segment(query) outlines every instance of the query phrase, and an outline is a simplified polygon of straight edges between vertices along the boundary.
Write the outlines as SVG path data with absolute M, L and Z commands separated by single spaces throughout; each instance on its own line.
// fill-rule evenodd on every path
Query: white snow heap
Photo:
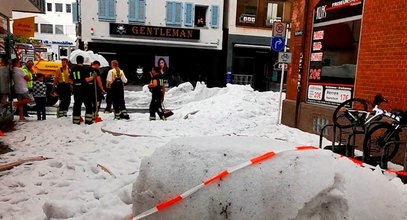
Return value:
M 270 159 L 259 164 L 250 166 L 227 176 L 206 186 L 196 193 L 173 205 L 144 219 L 331 219 L 402 219 L 407 216 L 407 212 L 404 208 L 407 204 L 406 194 L 400 193 L 401 182 L 391 182 L 380 172 L 374 172 L 367 168 L 361 168 L 345 158 L 339 158 L 330 151 L 320 150 L 310 151 L 293 151 L 281 153 Z M 133 215 L 135 216 L 159 204 L 177 196 L 228 168 L 235 166 L 252 158 L 271 151 L 280 151 L 294 148 L 285 142 L 253 137 L 200 137 L 177 139 L 158 149 L 149 157 L 142 160 L 139 177 L 133 186 Z

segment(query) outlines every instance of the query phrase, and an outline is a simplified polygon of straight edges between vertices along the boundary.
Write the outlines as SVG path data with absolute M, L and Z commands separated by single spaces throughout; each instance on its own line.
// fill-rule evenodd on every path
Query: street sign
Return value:
M 273 37 L 280 37 L 284 38 L 286 33 L 286 23 L 278 22 L 274 22 L 273 27 Z
M 278 62 L 281 63 L 286 63 L 290 64 L 292 60 L 292 53 L 288 52 L 279 52 L 278 57 Z
M 281 37 L 272 37 L 271 44 L 272 51 L 273 50 L 277 52 L 281 51 L 284 48 L 285 44 L 285 40 Z

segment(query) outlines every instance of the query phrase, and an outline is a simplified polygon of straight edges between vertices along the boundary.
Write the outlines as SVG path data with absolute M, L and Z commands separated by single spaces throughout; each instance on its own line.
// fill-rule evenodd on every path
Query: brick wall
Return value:
M 303 49 L 304 45 L 305 52 L 303 57 L 302 68 L 302 76 L 301 80 L 302 90 L 301 101 L 305 100 L 307 77 L 307 73 L 309 61 L 309 54 L 310 50 L 309 45 L 311 34 L 312 27 L 313 9 L 320 0 L 309 0 L 308 12 L 307 19 L 307 26 L 304 30 L 304 12 L 306 9 L 305 5 L 308 0 L 294 0 L 293 4 L 290 43 L 290 50 L 293 54 L 292 64 L 289 67 L 287 78 L 287 90 L 286 99 L 296 100 L 297 92 L 297 86 L 299 66 L 300 57 L 300 53 Z M 302 30 L 304 35 L 300 36 L 295 36 L 295 31 L 299 31 Z
M 399 108 L 407 110 L 407 4 L 406 0 L 388 0 L 384 1 L 370 0 L 366 0 L 364 8 L 361 39 L 355 90 L 355 97 L 359 97 L 372 100 L 375 94 L 379 92 L 390 101 L 388 104 L 382 104 L 385 109 Z

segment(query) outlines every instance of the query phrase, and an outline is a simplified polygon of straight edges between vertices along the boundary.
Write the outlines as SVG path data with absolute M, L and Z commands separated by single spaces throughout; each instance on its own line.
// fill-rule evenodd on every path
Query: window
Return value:
M 35 33 L 38 33 L 38 23 L 36 23 L 34 24 L 35 28 Z
M 75 24 L 79 23 L 80 15 L 80 5 L 76 3 L 72 3 L 72 9 L 73 9 L 72 13 L 73 23 L 75 23 Z
M 63 25 L 55 25 L 55 34 L 58 34 L 63 35 L 64 33 L 63 29 Z
M 182 8 L 182 3 L 178 2 L 167 2 L 166 5 L 166 24 L 169 25 L 181 25 L 182 21 L 182 12 L 181 14 Z
M 115 20 L 116 18 L 116 0 L 98 0 L 98 16 L 100 20 Z
M 60 3 L 55 3 L 55 11 L 58 12 L 63 12 L 63 5 Z
M 71 13 L 72 9 L 71 8 L 71 4 L 66 4 L 66 13 Z
M 47 11 L 52 12 L 52 3 L 47 3 Z
M 292 3 L 290 1 L 276 0 L 260 0 L 262 1 L 254 0 L 238 0 L 236 19 L 236 25 L 239 26 L 267 27 L 272 27 L 273 22 L 285 22 L 289 23 L 291 15 L 291 7 Z
M 41 33 L 52 34 L 53 34 L 53 25 L 51 24 L 42 24 L 40 25 Z
M 130 22 L 144 22 L 145 20 L 145 0 L 130 0 L 128 1 L 129 5 L 129 13 L 128 18 Z
M 206 25 L 206 15 L 208 7 L 206 6 L 195 6 L 195 26 L 200 27 L 205 27 Z
M 269 2 L 264 6 L 266 7 L 265 12 L 266 10 L 266 14 L 265 25 L 268 26 L 273 26 L 271 25 L 275 22 L 280 22 L 282 21 L 283 9 L 283 3 L 281 2 Z

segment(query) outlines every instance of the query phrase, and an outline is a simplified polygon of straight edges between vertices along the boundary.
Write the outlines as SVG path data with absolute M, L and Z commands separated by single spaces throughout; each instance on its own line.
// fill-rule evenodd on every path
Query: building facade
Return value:
M 45 14 L 40 15 L 24 12 L 13 12 L 13 18 L 16 19 L 30 17 L 34 16 L 35 24 L 35 32 L 34 39 L 37 40 L 48 48 L 48 60 L 58 60 L 65 57 L 68 57 L 71 51 L 75 49 L 76 43 L 76 34 L 75 25 L 73 22 L 73 15 L 72 0 L 46 0 L 45 5 Z
M 225 72 L 222 61 L 223 31 L 223 13 L 224 7 L 223 0 L 189 0 L 165 1 L 143 0 L 82 0 L 78 2 L 80 8 L 78 25 L 80 29 L 80 37 L 84 48 L 104 55 L 109 60 L 117 59 L 132 83 L 139 84 L 146 83 L 151 68 L 158 65 L 159 60 L 165 60 L 168 72 L 170 85 L 176 85 L 181 82 L 186 81 L 194 82 L 199 81 L 205 81 L 210 86 L 220 86 Z
M 260 91 L 275 90 L 279 87 L 280 79 L 280 69 L 277 63 L 277 52 L 271 50 L 270 44 L 272 35 L 273 22 L 283 22 L 289 24 L 291 19 L 292 0 L 226 0 L 225 20 L 226 44 L 225 49 L 227 50 L 226 65 L 227 72 L 231 74 L 233 79 L 233 83 L 244 84 L 251 84 L 253 88 Z
M 352 0 L 348 1 L 330 0 L 295 0 L 293 7 L 291 42 L 290 47 L 293 54 L 293 63 L 289 67 L 286 99 L 283 103 L 283 111 L 282 122 L 287 125 L 299 128 L 305 131 L 317 133 L 324 124 L 332 123 L 332 114 L 338 104 L 353 97 L 361 98 L 371 101 L 378 92 L 390 101 L 381 105 L 385 110 L 398 109 L 407 109 L 407 98 L 405 85 L 407 84 L 407 37 L 406 33 L 407 23 L 407 6 L 404 0 L 390 0 L 385 2 L 372 0 Z

